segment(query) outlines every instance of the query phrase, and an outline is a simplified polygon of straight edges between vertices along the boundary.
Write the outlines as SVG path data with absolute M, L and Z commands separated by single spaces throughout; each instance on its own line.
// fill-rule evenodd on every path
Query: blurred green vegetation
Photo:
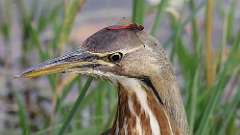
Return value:
M 240 27 L 236 23 L 237 0 L 220 1 L 206 0 L 202 0 L 198 1 L 190 0 L 183 4 L 184 9 L 190 14 L 183 15 L 176 9 L 170 5 L 171 1 L 163 0 L 157 5 L 149 5 L 145 0 L 132 0 L 132 21 L 140 24 L 144 24 L 144 20 L 148 17 L 148 11 L 153 10 L 155 16 L 151 21 L 152 25 L 150 33 L 155 37 L 161 30 L 161 25 L 163 20 L 169 20 L 171 36 L 162 44 L 170 53 L 170 59 L 176 69 L 181 77 L 179 81 L 185 103 L 191 133 L 195 135 L 235 135 L 240 134 L 240 117 L 238 113 L 240 105 L 240 83 L 239 78 L 240 62 Z M 52 105 L 51 116 L 45 118 L 42 122 L 44 125 L 36 130 L 32 130 L 29 114 L 23 94 L 16 89 L 14 93 L 18 104 L 18 111 L 19 125 L 23 135 L 32 134 L 40 135 L 51 134 L 56 134 L 60 135 L 68 133 L 69 135 L 90 134 L 98 134 L 111 127 L 115 112 L 117 99 L 115 88 L 108 82 L 101 80 L 97 81 L 83 76 L 73 75 L 61 76 L 63 75 L 49 75 L 48 80 L 52 93 L 51 98 Z M 63 53 L 64 46 L 68 41 L 77 14 L 81 14 L 80 9 L 84 6 L 85 0 L 63 0 L 43 2 L 41 4 L 42 11 L 38 12 L 39 1 L 35 0 L 31 0 L 31 5 L 24 0 L 18 0 L 14 1 L 6 0 L 2 0 L 0 10 L 0 34 L 7 52 L 11 46 L 10 42 L 13 21 L 12 12 L 13 7 L 18 11 L 18 19 L 22 35 L 21 52 L 22 55 L 19 63 L 22 69 L 32 64 L 30 60 L 32 53 L 37 57 L 39 62 L 53 57 Z M 216 22 L 214 13 L 220 16 L 221 33 L 221 37 L 217 37 L 217 42 L 213 43 L 214 27 Z M 64 102 L 74 86 L 79 89 L 79 95 L 77 99 L 74 103 L 68 103 Z M 49 29 L 53 32 L 51 38 L 46 42 L 41 40 L 44 32 Z M 90 109 L 88 125 L 82 115 L 86 109 Z M 15 65 L 8 64 L 7 57 L 3 57 L 4 67 L 13 66 Z M 204 28 L 201 24 L 200 12 L 204 12 Z M 186 28 L 191 29 L 190 34 L 186 34 Z M 16 134 L 20 133 L 16 130 Z

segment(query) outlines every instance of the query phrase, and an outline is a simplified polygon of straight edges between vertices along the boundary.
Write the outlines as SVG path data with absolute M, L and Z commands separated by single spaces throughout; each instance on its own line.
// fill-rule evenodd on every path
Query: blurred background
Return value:
M 240 83 L 239 78 L 240 62 L 240 0 L 234 0 L 120 0 L 5 0 L 0 0 L 0 135 L 50 135 L 55 134 L 82 135 L 80 134 L 91 135 L 99 134 L 111 127 L 116 110 L 117 97 L 115 88 L 108 82 L 104 80 L 71 74 L 60 74 L 32 79 L 17 79 L 13 77 L 30 66 L 60 55 L 64 52 L 77 49 L 87 37 L 104 27 L 129 21 L 145 25 L 145 31 L 157 38 L 165 49 L 174 68 L 184 101 L 190 128 L 192 135 L 240 135 Z

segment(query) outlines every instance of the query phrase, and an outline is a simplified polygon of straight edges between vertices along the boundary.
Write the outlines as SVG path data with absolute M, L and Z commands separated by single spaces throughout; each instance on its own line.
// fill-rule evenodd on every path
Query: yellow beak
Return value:
M 16 77 L 32 78 L 45 75 L 51 74 L 53 73 L 66 72 L 71 69 L 75 68 L 79 68 L 84 67 L 84 68 L 89 67 L 94 64 L 94 60 L 98 57 L 97 56 L 89 52 L 81 50 L 77 50 L 69 53 L 67 53 L 62 56 L 55 58 L 51 60 L 46 61 L 38 65 L 31 67 L 23 72 L 19 75 L 16 76 Z

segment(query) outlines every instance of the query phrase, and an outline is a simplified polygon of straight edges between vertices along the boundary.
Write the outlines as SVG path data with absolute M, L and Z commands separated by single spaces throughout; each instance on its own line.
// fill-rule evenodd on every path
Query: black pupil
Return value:
M 119 61 L 121 58 L 121 54 L 113 54 L 112 56 L 111 54 L 110 60 L 113 62 Z

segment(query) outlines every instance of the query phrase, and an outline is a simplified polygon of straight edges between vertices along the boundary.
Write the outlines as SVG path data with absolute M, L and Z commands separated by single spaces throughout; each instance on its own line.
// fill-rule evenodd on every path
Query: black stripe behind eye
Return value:
M 154 94 L 162 105 L 164 104 L 160 96 L 157 91 L 153 85 L 151 81 L 148 77 L 144 77 L 140 78 L 143 83 L 144 81 L 144 84 L 151 88 Z

